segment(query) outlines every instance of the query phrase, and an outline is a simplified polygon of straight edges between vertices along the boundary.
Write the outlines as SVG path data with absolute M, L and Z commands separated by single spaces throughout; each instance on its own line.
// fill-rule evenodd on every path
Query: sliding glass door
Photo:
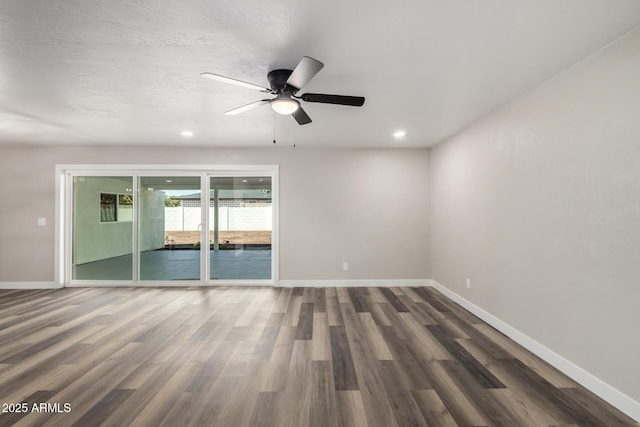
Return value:
M 211 242 L 210 263 L 210 280 L 226 279 L 251 279 L 255 280 L 271 278 L 272 242 L 272 179 L 267 176 L 225 176 L 210 178 L 210 192 L 209 213 Z
M 144 281 L 157 280 L 155 281 L 199 280 L 201 276 L 200 248 L 203 220 L 200 205 L 201 177 L 153 176 L 154 177 L 138 177 L 138 201 L 137 242 L 139 269 L 139 280 Z
M 183 170 L 160 173 L 146 171 L 142 168 L 121 173 L 106 170 L 89 173 L 67 173 L 67 193 L 71 199 L 67 204 L 70 231 L 65 238 L 65 270 L 65 283 L 88 285 L 108 282 L 116 284 L 262 284 L 266 281 L 273 283 L 275 262 L 273 248 L 274 226 L 274 173 L 269 170 L 239 173 Z

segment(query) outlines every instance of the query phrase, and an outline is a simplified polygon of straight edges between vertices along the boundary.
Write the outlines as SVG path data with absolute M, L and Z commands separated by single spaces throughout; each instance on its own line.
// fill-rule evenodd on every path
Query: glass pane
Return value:
M 200 232 L 202 225 L 200 199 L 200 176 L 196 177 L 139 177 L 138 222 L 139 272 L 140 280 L 200 280 Z
M 271 177 L 211 177 L 210 212 L 210 238 L 211 242 L 210 263 L 210 279 L 271 279 L 272 208 Z
M 132 214 L 132 177 L 73 177 L 73 207 L 72 278 L 76 280 L 132 280 L 132 249 L 133 245 Z

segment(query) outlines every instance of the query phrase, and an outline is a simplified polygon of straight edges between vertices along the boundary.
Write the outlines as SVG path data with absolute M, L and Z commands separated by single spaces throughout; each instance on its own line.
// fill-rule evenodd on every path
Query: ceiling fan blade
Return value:
M 304 56 L 293 71 L 287 80 L 286 84 L 295 88 L 300 89 L 305 85 L 324 67 L 323 63 L 312 58 Z
M 230 115 L 236 115 L 267 104 L 271 102 L 271 100 L 265 99 L 267 100 L 262 100 L 256 101 L 251 103 L 225 112 L 225 114 Z
M 265 88 L 261 86 L 239 80 L 207 72 L 205 72 L 200 74 L 200 76 L 206 78 L 226 83 L 244 87 L 247 88 L 257 90 L 268 93 L 270 92 L 270 89 Z
M 362 97 L 348 96 L 338 95 L 320 94 L 310 93 L 304 93 L 300 98 L 305 101 L 310 102 L 323 103 L 343 105 L 354 106 L 362 106 L 366 98 Z
M 303 109 L 302 107 L 299 107 L 292 115 L 299 125 L 304 125 L 312 122 L 311 118 L 308 115 Z

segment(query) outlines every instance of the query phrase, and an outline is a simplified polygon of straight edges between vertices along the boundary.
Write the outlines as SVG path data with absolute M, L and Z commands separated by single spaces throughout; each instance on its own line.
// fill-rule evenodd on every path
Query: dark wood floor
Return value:
M 284 288 L 100 289 L 0 291 L 0 403 L 27 403 L 27 413 L 0 413 L 0 425 L 77 426 L 107 425 L 166 426 L 200 425 L 215 426 L 484 426 L 495 425 L 520 426 L 608 426 L 637 425 L 631 420 L 431 288 Z M 33 411 L 33 404 L 50 403 L 45 413 Z

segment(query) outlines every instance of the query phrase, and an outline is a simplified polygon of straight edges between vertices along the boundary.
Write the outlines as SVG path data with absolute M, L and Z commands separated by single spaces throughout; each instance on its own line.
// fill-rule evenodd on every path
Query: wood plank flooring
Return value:
M 0 291 L 0 400 L 6 413 L 0 413 L 0 426 L 300 426 L 623 426 L 638 424 L 431 288 L 250 288 L 118 288 Z M 15 404 L 21 403 L 26 412 L 16 412 Z

